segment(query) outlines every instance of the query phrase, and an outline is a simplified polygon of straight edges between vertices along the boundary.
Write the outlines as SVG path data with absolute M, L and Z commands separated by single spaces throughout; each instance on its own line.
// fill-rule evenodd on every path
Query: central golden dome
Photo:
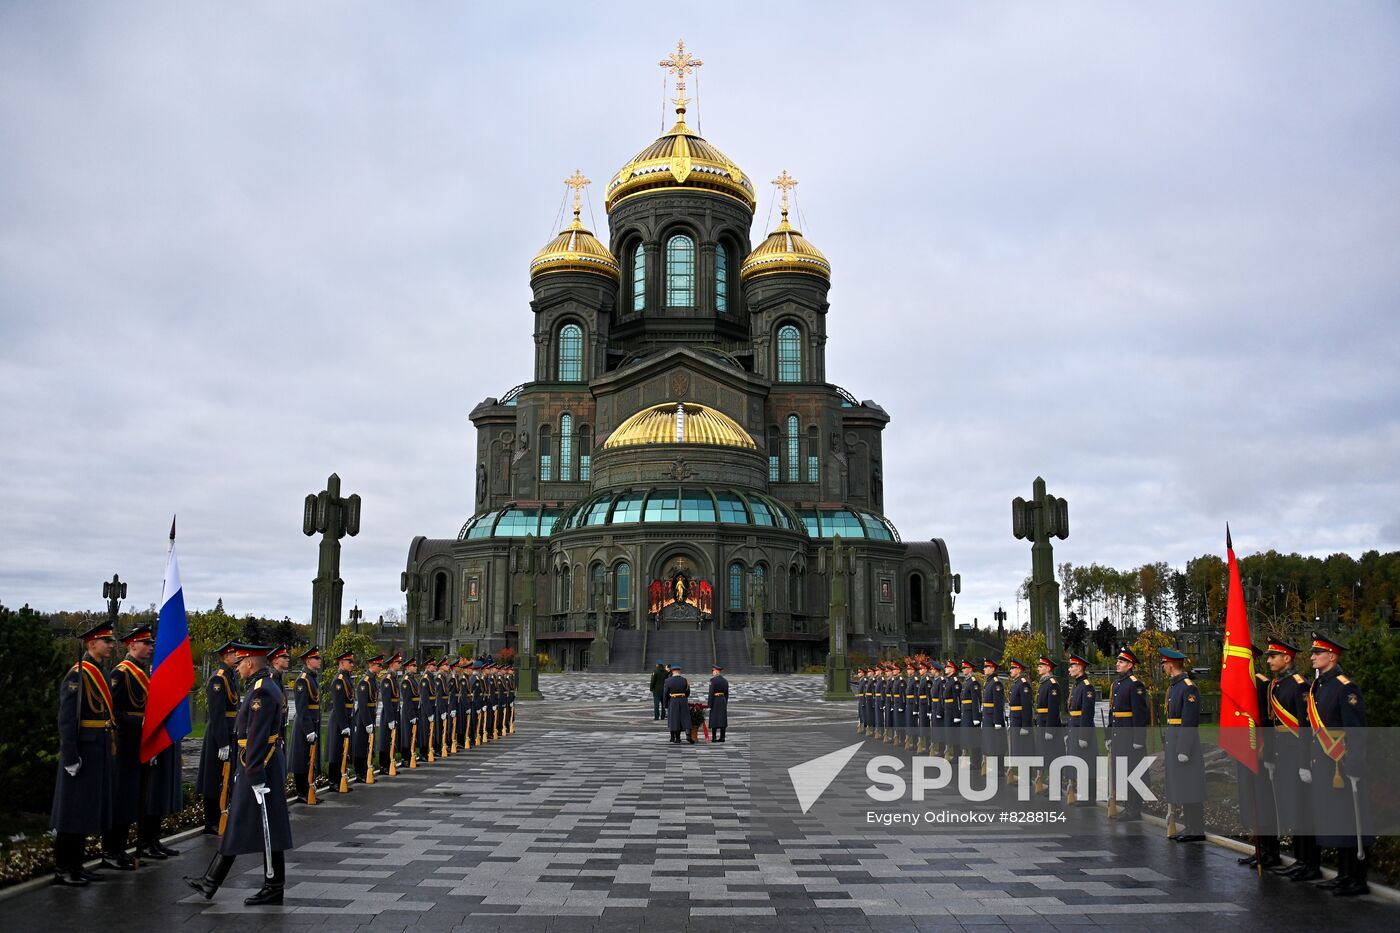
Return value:
M 610 212 L 615 205 L 628 197 L 652 190 L 681 187 L 711 191 L 737 200 L 751 212 L 756 208 L 756 198 L 752 182 L 728 157 L 689 128 L 684 119 L 684 108 L 677 108 L 678 120 L 671 130 L 633 157 L 609 182 L 605 194 L 605 209 Z
M 756 451 L 757 446 L 750 435 L 730 417 L 714 409 L 705 406 L 678 402 L 655 405 L 637 412 L 625 420 L 602 445 L 604 449 L 646 444 L 698 444 L 739 447 Z

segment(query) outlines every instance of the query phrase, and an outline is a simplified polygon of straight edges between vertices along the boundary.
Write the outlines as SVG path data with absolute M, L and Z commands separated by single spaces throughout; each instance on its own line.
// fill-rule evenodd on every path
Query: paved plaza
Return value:
M 751 813 L 751 777 L 770 748 L 802 737 L 804 726 L 850 721 L 851 705 L 819 702 L 820 678 L 734 678 L 732 725 L 727 744 L 671 745 L 652 717 L 642 678 L 545 677 L 545 702 L 521 704 L 517 734 L 340 796 L 325 795 L 320 806 L 292 808 L 296 850 L 289 852 L 284 906 L 246 909 L 241 900 L 260 885 L 260 859 L 241 857 L 226 885 L 211 902 L 183 886 L 179 876 L 204 870 L 216 840 L 202 836 L 180 842 L 181 856 L 82 890 L 42 887 L 2 902 L 6 929 L 305 930 L 558 930 L 897 930 L 1147 928 L 1187 925 L 1197 931 L 1289 926 L 1333 909 L 1332 923 L 1346 929 L 1383 929 L 1400 919 L 1400 907 L 1373 896 L 1341 903 L 1323 891 L 1253 874 L 1235 864 L 1236 854 L 1213 846 L 1180 846 L 1111 828 L 1089 838 L 1044 829 L 942 833 L 902 839 L 885 832 L 831 833 L 813 818 Z M 783 686 L 805 699 L 779 701 Z M 1103 820 L 1101 812 L 1084 810 L 1082 819 Z

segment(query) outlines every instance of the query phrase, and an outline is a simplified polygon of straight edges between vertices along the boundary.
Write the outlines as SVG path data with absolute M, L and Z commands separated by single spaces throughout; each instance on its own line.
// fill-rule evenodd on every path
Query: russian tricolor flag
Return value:
M 158 620 L 150 687 L 143 724 L 140 757 L 143 762 L 148 762 L 170 745 L 177 744 L 193 730 L 189 695 L 196 681 L 185 607 L 174 543 L 176 525 L 172 522 L 168 559 Z

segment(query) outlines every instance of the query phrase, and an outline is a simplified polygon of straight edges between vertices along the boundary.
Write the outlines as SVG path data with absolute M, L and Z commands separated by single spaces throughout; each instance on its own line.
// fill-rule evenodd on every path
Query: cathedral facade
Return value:
M 565 670 L 644 670 L 659 660 L 718 658 L 729 669 L 797 670 L 826 660 L 833 538 L 849 575 L 848 649 L 872 656 L 939 649 L 952 625 L 952 574 L 942 541 L 904 542 L 884 510 L 882 438 L 891 416 L 829 381 L 825 361 L 831 265 L 788 219 L 789 176 L 781 173 L 782 221 L 755 247 L 750 238 L 757 198 L 749 176 L 687 124 L 682 68 L 675 126 L 628 161 L 608 182 L 606 245 L 581 223 L 578 192 L 587 180 L 575 173 L 574 219 L 529 263 L 534 370 L 527 382 L 475 406 L 474 512 L 452 538 L 415 537 L 401 581 L 408 603 L 408 643 L 419 651 L 485 652 L 518 646 L 522 620 L 531 619 L 535 652 Z

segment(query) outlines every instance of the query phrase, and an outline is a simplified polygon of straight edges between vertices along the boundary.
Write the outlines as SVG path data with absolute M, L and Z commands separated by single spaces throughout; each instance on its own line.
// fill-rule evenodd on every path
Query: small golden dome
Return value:
M 530 263 L 530 278 L 549 273 L 568 271 L 586 272 L 605 276 L 615 281 L 621 278 L 621 267 L 608 249 L 583 226 L 576 209 L 572 223 L 542 249 Z
M 699 444 L 738 447 L 753 450 L 758 449 L 751 436 L 734 420 L 713 408 L 691 403 L 665 403 L 644 409 L 627 418 L 608 438 L 602 445 L 604 449 L 646 444 Z
M 616 204 L 630 196 L 657 189 L 681 187 L 712 191 L 736 199 L 752 212 L 757 204 L 752 182 L 728 157 L 689 128 L 684 119 L 685 107 L 680 105 L 677 109 L 678 119 L 673 128 L 631 159 L 609 182 L 605 194 L 605 208 L 609 213 Z
M 781 223 L 743 262 L 740 267 L 741 280 L 763 275 L 782 272 L 811 274 L 829 280 L 831 276 L 831 267 L 826 257 L 788 222 L 787 209 L 783 209 Z

